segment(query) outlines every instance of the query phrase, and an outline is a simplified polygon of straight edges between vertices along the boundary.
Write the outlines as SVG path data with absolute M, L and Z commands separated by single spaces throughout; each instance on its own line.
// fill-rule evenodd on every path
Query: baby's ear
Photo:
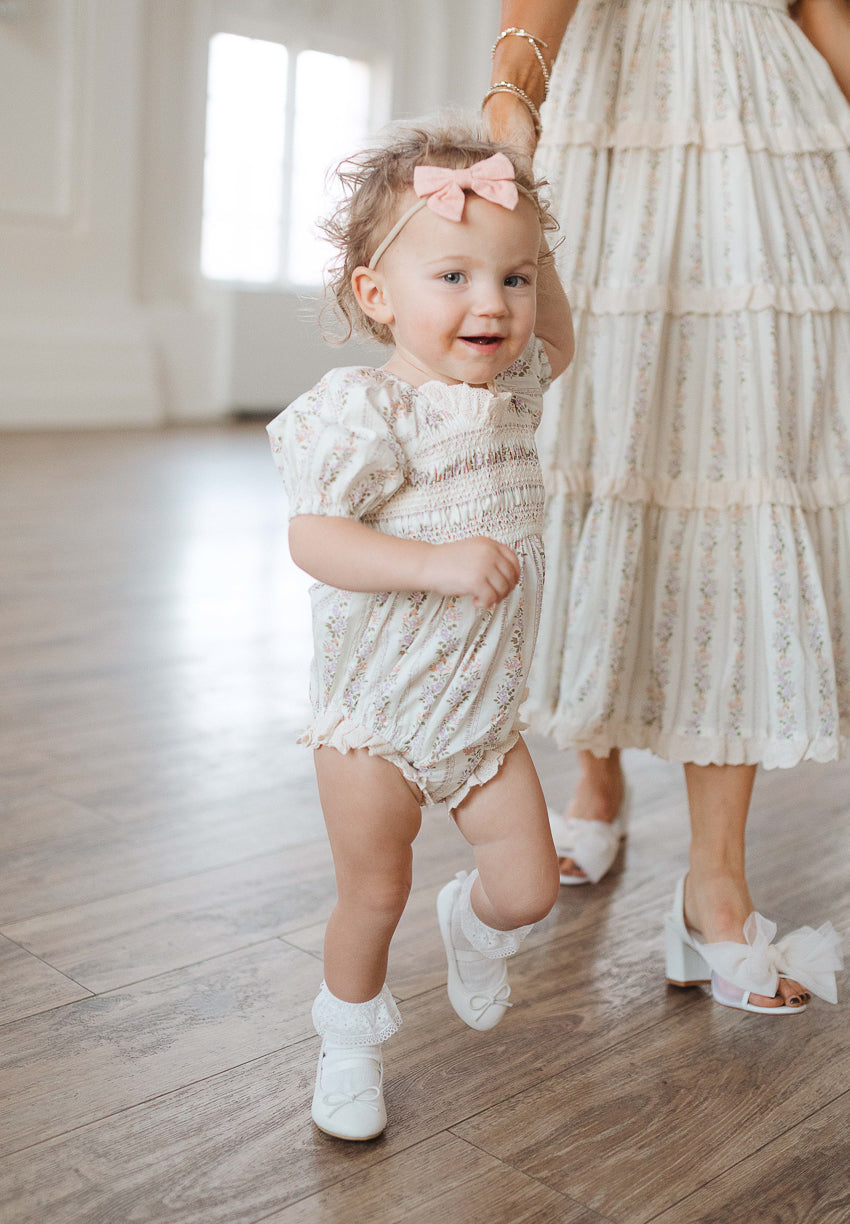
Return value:
M 370 269 L 365 266 L 358 266 L 352 274 L 351 282 L 354 295 L 360 307 L 368 317 L 379 323 L 387 325 L 394 323 L 394 315 L 389 296 L 388 289 L 380 272 Z

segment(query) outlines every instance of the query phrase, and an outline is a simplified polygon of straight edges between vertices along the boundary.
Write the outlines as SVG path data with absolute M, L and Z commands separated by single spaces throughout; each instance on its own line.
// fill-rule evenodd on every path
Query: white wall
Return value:
M 107 4 L 92 0 L 43 0 L 12 6 L 0 22 L 0 408 L 3 425 L 125 423 L 155 419 L 159 412 L 156 373 L 142 318 L 134 301 L 140 27 L 138 6 L 125 0 Z
M 448 102 L 476 108 L 488 77 L 487 51 L 498 19 L 499 0 L 428 0 L 167 0 L 8 0 L 0 5 L 0 428 L 121 425 L 216 417 L 234 406 L 274 410 L 309 386 L 329 365 L 380 359 L 378 348 L 329 349 L 293 294 L 228 290 L 203 283 L 199 264 L 207 44 L 218 27 L 265 35 L 322 22 L 333 34 L 384 50 L 392 69 L 392 115 L 411 117 Z

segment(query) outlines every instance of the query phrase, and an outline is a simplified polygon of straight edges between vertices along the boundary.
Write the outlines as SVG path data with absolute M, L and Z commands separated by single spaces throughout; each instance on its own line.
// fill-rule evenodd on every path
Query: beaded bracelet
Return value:
M 495 41 L 491 50 L 491 59 L 493 59 L 499 43 L 508 36 L 515 36 L 524 38 L 530 45 L 539 63 L 544 81 L 544 101 L 548 94 L 550 73 L 540 48 L 548 48 L 548 44 L 542 39 L 519 27 L 510 27 L 501 31 Z
M 532 117 L 536 135 L 540 137 L 542 130 L 542 122 L 537 108 L 524 90 L 513 82 L 505 81 L 498 81 L 493 84 L 482 100 L 482 109 L 491 96 L 499 92 L 510 92 L 519 97 L 527 107 Z

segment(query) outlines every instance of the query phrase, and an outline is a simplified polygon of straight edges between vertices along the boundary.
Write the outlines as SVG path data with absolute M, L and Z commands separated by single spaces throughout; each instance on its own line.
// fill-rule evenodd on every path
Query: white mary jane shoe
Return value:
M 599 882 L 610 869 L 617 854 L 621 840 L 625 837 L 630 794 L 626 785 L 618 814 L 613 822 L 580 819 L 576 817 L 566 817 L 549 811 L 550 827 L 558 858 L 570 858 L 585 874 L 581 876 L 560 874 L 559 878 L 562 885 L 573 886 Z
M 387 1118 L 382 1088 L 383 1068 L 380 1046 L 342 1048 L 335 1046 L 330 1056 L 326 1048 L 327 1042 L 323 1041 L 320 1053 L 311 1113 L 315 1125 L 329 1136 L 354 1141 L 363 1141 L 377 1138 L 386 1128 Z
M 511 990 L 504 958 L 488 958 L 474 949 L 466 950 L 455 947 L 452 937 L 452 916 L 461 894 L 465 872 L 444 885 L 437 898 L 437 911 L 440 929 L 446 953 L 448 970 L 447 987 L 448 998 L 457 1015 L 469 1026 L 480 1031 L 490 1030 L 498 1024 L 511 1004 L 509 1000 Z M 493 966 L 493 982 L 485 989 L 474 989 L 466 986 L 461 977 L 461 966 L 465 964 L 479 966 L 483 963 Z
M 771 997 L 776 995 L 780 976 L 798 982 L 806 989 L 833 1004 L 838 1000 L 834 973 L 842 967 L 839 935 L 828 921 L 816 931 L 809 927 L 798 928 L 775 944 L 776 924 L 754 911 L 742 927 L 746 943 L 731 942 L 703 943 L 687 928 L 684 917 L 684 876 L 678 882 L 672 908 L 665 921 L 666 975 L 669 983 L 683 987 L 710 982 L 714 1001 L 727 1007 L 770 1015 L 786 1015 L 804 1011 L 807 1005 L 761 1006 L 750 1002 L 751 993 Z

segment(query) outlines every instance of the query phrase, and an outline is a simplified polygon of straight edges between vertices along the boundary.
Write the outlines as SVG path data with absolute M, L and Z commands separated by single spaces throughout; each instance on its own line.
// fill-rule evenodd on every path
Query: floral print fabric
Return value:
M 574 312 L 577 342 L 574 364 L 548 399 L 539 441 L 548 496 L 545 536 L 549 569 L 527 718 L 535 729 L 603 756 L 613 747 L 643 747 L 682 761 L 790 766 L 804 758 L 833 759 L 844 745 L 850 709 L 850 110 L 823 60 L 787 15 L 784 0 L 582 0 L 560 48 L 536 167 L 549 179 L 564 240 L 557 256 Z
M 475 608 L 470 597 L 446 597 L 430 592 L 355 593 L 317 583 L 311 588 L 315 650 L 311 678 L 312 723 L 300 741 L 312 746 L 329 745 L 343 752 L 361 747 L 390 760 L 421 790 L 426 802 L 456 806 L 473 786 L 491 778 L 518 736 L 518 711 L 525 692 L 538 623 L 543 579 L 542 525 L 544 492 L 534 438 L 549 370 L 543 347 L 533 338 L 522 357 L 497 379 L 493 390 L 429 382 L 417 389 L 378 368 L 336 369 L 268 426 L 275 458 L 287 488 L 291 514 L 326 514 L 355 518 L 381 532 L 440 544 L 482 534 L 511 546 L 521 561 L 521 579 L 509 596 L 489 611 Z

